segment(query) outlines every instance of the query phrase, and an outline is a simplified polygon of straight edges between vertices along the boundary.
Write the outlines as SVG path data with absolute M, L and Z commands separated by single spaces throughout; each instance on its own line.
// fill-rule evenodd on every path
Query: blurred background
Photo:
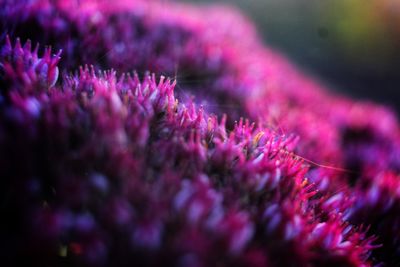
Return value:
M 215 3 L 223 3 L 233 5 L 239 8 L 257 25 L 259 32 L 267 44 L 284 53 L 295 63 L 333 89 L 360 99 L 368 99 L 390 106 L 400 114 L 400 0 L 264 0 L 180 0 L 184 2 L 195 2 L 200 4 Z

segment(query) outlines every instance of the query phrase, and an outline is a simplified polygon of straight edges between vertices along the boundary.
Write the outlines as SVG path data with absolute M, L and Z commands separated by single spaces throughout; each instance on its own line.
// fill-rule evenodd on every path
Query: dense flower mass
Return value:
M 77 1 L 24 0 L 12 1 L 0 0 L 1 51 L 0 56 L 0 174 L 3 182 L 0 193 L 2 220 L 0 249 L 4 266 L 236 266 L 397 266 L 400 262 L 400 131 L 396 117 L 385 108 L 369 103 L 357 102 L 328 93 L 322 86 L 297 70 L 283 57 L 263 45 L 249 22 L 235 11 L 225 7 L 198 7 L 162 1 L 87 0 Z M 56 48 L 32 46 L 38 42 Z

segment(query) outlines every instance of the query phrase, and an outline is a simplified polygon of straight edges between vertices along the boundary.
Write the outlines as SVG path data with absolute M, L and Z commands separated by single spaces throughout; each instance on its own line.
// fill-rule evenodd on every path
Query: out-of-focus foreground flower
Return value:
M 400 134 L 398 122 L 391 112 L 377 105 L 352 101 L 329 93 L 320 85 L 300 72 L 281 56 L 261 43 L 251 24 L 237 12 L 226 7 L 196 7 L 162 1 L 91 1 L 2 0 L 0 15 L 2 42 L 0 54 L 0 160 L 2 227 L 0 231 L 2 260 L 6 265 L 61 266 L 369 266 L 377 264 L 396 265 L 400 256 Z M 55 48 L 31 47 L 37 42 Z

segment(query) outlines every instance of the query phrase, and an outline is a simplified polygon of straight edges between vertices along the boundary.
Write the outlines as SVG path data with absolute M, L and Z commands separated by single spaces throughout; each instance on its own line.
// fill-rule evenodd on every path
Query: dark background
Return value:
M 316 77 L 331 88 L 356 98 L 372 100 L 390 106 L 400 114 L 400 0 L 394 0 L 262 0 L 181 0 L 181 2 L 195 2 L 199 4 L 222 3 L 236 6 L 244 12 L 256 25 L 265 43 L 284 53 L 296 64 L 310 74 Z

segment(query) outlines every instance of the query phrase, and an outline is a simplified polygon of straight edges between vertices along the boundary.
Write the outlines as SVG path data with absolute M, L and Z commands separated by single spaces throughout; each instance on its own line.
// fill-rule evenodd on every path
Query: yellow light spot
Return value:
M 302 183 L 301 186 L 304 187 L 308 184 L 308 180 L 309 179 L 305 178 Z
M 265 134 L 263 131 L 261 131 L 254 137 L 253 141 L 253 145 L 257 145 L 262 136 Z
M 68 247 L 65 245 L 60 245 L 59 250 L 59 256 L 62 257 L 67 257 L 68 251 Z

